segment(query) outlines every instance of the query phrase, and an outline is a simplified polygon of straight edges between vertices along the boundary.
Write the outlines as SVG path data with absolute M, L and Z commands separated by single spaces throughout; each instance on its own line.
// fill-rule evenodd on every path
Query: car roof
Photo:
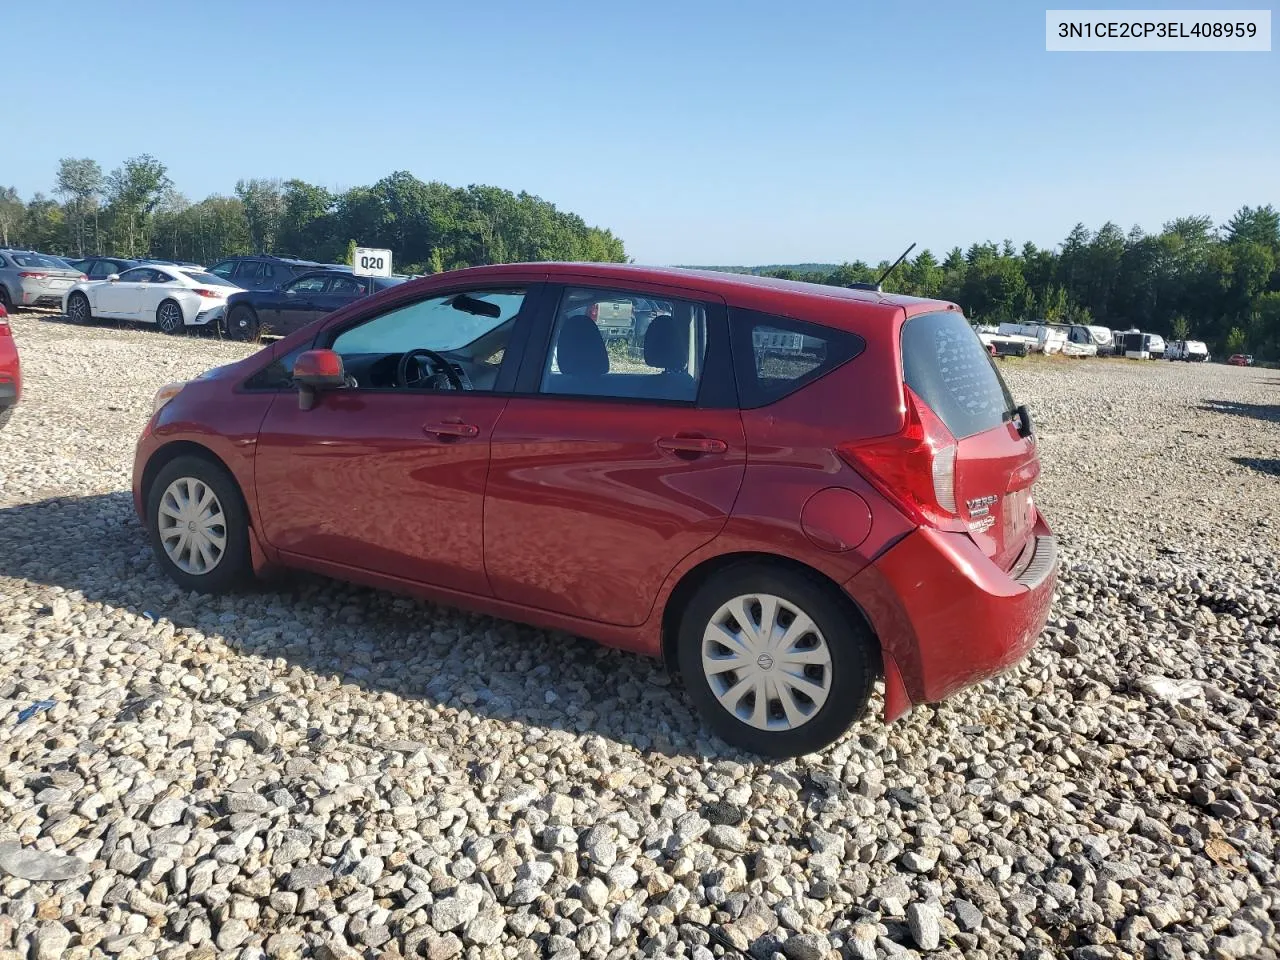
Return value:
M 472 275 L 499 279 L 505 274 L 526 275 L 532 271 L 543 272 L 552 280 L 571 278 L 623 283 L 653 283 L 716 295 L 742 306 L 764 310 L 774 303 L 779 311 L 784 303 L 796 297 L 824 302 L 841 301 L 858 306 L 867 312 L 895 315 L 901 310 L 908 316 L 942 309 L 959 310 L 955 304 L 945 301 L 867 290 L 744 274 L 685 268 L 644 266 L 631 264 L 577 262 L 536 262 L 471 267 L 449 272 L 459 277 Z

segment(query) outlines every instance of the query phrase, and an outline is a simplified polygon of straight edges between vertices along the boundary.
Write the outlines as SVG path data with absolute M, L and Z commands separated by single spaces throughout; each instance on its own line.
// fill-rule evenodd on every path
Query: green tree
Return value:
M 164 164 L 147 153 L 127 160 L 106 178 L 108 203 L 107 212 L 116 249 L 130 258 L 149 252 L 151 220 L 165 193 L 172 185 Z
M 1229 353 L 1235 353 L 1244 351 L 1246 344 L 1246 336 L 1244 331 L 1238 327 L 1232 327 L 1228 333 L 1226 340 L 1226 348 Z
M 1173 339 L 1178 340 L 1184 340 L 1188 338 L 1190 334 L 1190 327 L 1189 323 L 1184 315 L 1178 314 L 1174 319 L 1172 323 L 1172 331 Z
M 8 247 L 18 244 L 19 232 L 27 210 L 13 187 L 0 188 L 0 245 Z
M 285 203 L 280 180 L 252 178 L 237 181 L 235 191 L 243 206 L 252 245 L 257 252 L 274 252 L 285 209 Z
M 104 180 L 101 168 L 95 160 L 88 158 L 64 158 L 60 160 L 55 182 L 55 192 L 64 198 L 66 221 L 71 231 L 76 255 L 83 257 L 86 251 L 86 237 L 90 238 L 90 245 L 97 249 L 97 216 Z M 93 219 L 92 230 L 89 222 L 91 215 Z
M 1271 204 L 1255 208 L 1243 205 L 1226 224 L 1226 235 L 1229 243 L 1251 243 L 1260 245 L 1271 251 L 1273 255 L 1280 255 L 1280 212 L 1276 211 Z

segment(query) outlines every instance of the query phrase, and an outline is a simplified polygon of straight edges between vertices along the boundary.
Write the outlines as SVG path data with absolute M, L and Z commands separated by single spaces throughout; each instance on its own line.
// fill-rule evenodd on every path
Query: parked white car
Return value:
M 74 322 L 87 322 L 95 318 L 108 318 L 156 324 L 163 333 L 175 334 L 187 327 L 202 326 L 221 322 L 225 314 L 227 297 L 241 289 L 221 277 L 195 268 L 165 265 L 142 265 L 102 280 L 76 282 L 66 293 L 63 300 L 64 313 Z

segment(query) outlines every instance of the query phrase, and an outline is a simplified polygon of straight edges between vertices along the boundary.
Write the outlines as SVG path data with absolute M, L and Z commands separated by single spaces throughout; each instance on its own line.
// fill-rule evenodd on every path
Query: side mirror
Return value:
M 299 387 L 299 405 L 301 410 L 310 410 L 314 405 L 317 393 L 323 390 L 339 389 L 347 385 L 341 356 L 332 350 L 324 349 L 316 349 L 303 352 L 294 363 L 293 380 Z
M 109 282 L 115 282 L 119 281 L 120 277 L 118 273 L 114 273 L 107 276 L 106 279 Z

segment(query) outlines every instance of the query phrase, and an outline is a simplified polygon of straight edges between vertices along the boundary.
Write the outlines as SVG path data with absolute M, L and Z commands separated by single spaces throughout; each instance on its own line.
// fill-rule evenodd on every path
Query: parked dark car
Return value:
M 133 498 L 161 568 L 184 590 L 218 593 L 271 566 L 293 567 L 424 596 L 667 658 L 715 730 L 736 746 L 775 756 L 803 755 L 832 743 L 864 711 L 881 676 L 886 721 L 994 675 L 1024 658 L 1046 622 L 1056 583 L 1057 547 L 1031 490 L 1041 467 L 1029 412 L 1016 405 L 975 333 L 955 304 L 732 274 L 607 264 L 534 263 L 476 267 L 409 281 L 321 319 L 243 360 L 159 389 L 134 458 Z M 667 303 L 646 329 L 641 363 L 609 350 L 593 305 L 644 299 Z
M 79 270 L 90 280 L 103 280 L 114 274 L 118 275 L 140 264 L 140 260 L 110 257 L 92 256 L 87 258 L 69 261 L 71 266 Z
M 226 257 L 208 267 L 208 271 L 225 279 L 246 290 L 270 291 L 305 273 L 325 266 L 316 262 L 268 255 Z
M 404 282 L 401 278 L 374 278 L 353 276 L 348 270 L 329 269 L 306 272 L 270 290 L 247 290 L 229 296 L 225 326 L 226 334 L 233 339 L 254 340 L 262 334 L 287 335 L 313 320 L 340 308 L 362 297 Z

